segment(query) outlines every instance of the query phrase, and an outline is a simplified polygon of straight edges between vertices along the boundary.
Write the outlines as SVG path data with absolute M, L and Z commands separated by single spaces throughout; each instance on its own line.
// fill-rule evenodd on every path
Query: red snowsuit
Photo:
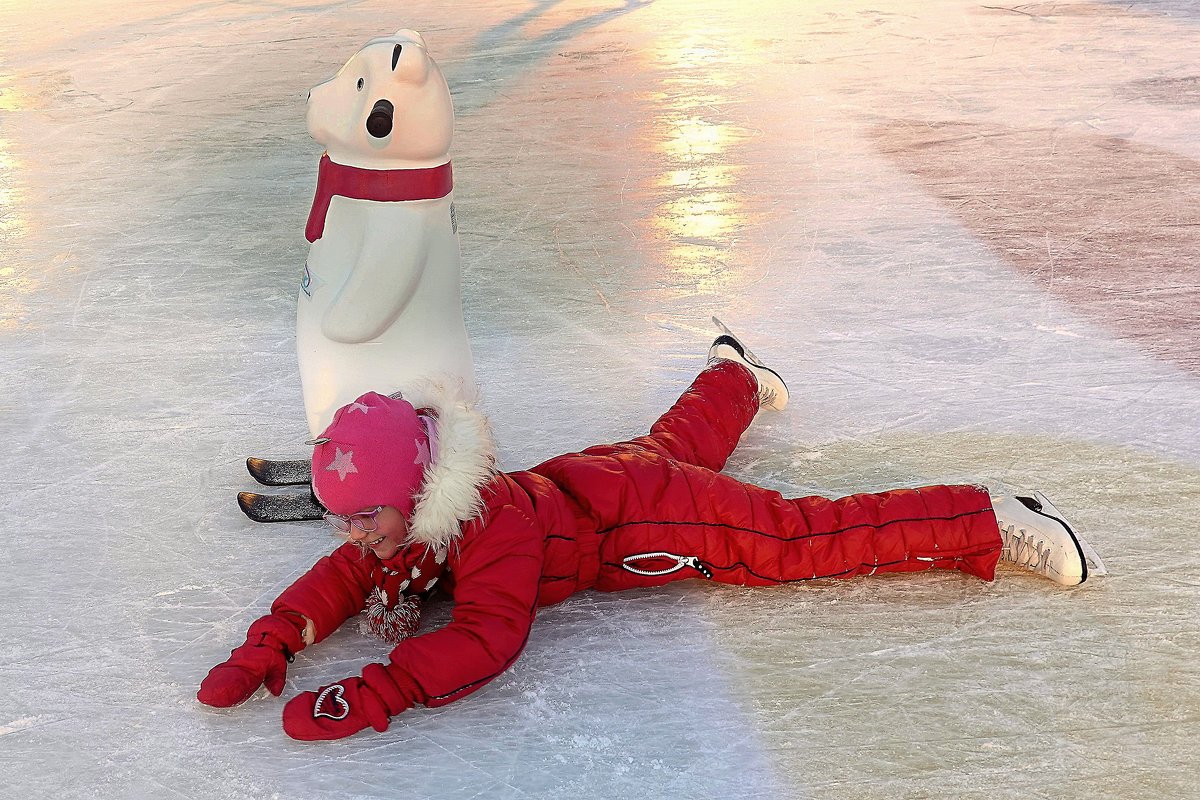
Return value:
M 483 490 L 484 514 L 462 526 L 462 535 L 448 552 L 413 546 L 385 564 L 348 543 L 318 563 L 278 597 L 271 610 L 299 613 L 313 621 L 318 641 L 363 609 L 369 594 L 380 588 L 384 603 L 396 604 L 404 591 L 425 591 L 437 580 L 452 593 L 455 605 L 451 623 L 439 630 L 405 639 L 392 650 L 388 666 L 370 665 L 361 679 L 382 697 L 391 716 L 416 703 L 437 707 L 477 690 L 512 665 L 523 648 L 538 607 L 559 602 L 581 590 L 613 591 L 660 585 L 683 578 L 704 578 L 737 585 L 761 585 L 888 572 L 954 568 L 991 581 L 1002 545 L 988 493 L 974 486 L 940 486 L 855 495 L 837 500 L 814 497 L 791 499 L 718 473 L 758 410 L 757 385 L 750 371 L 733 361 L 718 361 L 704 371 L 645 437 L 556 457 L 530 470 L 496 475 Z

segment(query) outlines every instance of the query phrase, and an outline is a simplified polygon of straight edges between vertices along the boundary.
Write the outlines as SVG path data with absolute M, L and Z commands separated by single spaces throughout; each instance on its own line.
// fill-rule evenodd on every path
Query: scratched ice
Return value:
M 16 2 L 0 5 L 0 465 L 6 567 L 0 589 L 0 796 L 42 798 L 612 798 L 1197 797 L 1200 717 L 1200 573 L 1194 522 L 1200 499 L 1200 165 L 1200 84 L 1194 55 L 1200 15 L 1188 0 L 1005 4 L 823 1 L 437 2 L 335 4 Z M 464 300 L 480 378 L 508 468 L 642 430 L 692 377 L 719 315 L 785 374 L 795 394 L 788 412 L 759 420 L 728 469 L 787 493 L 842 493 L 948 480 L 1043 488 L 1091 536 L 1113 575 L 1074 592 L 1010 572 L 990 586 L 948 574 L 750 590 L 691 584 L 626 596 L 582 595 L 542 613 L 523 657 L 511 671 L 462 703 L 404 714 L 387 732 L 311 747 L 289 741 L 279 728 L 280 701 L 264 695 L 223 714 L 197 706 L 194 686 L 281 589 L 335 542 L 314 525 L 253 526 L 234 506 L 246 454 L 301 455 L 306 434 L 294 350 L 294 300 L 306 247 L 302 234 L 319 154 L 303 128 L 304 94 L 368 37 L 403 27 L 421 29 L 450 80 L 459 114 L 454 160 L 465 271 Z M 287 694 L 356 673 L 382 649 L 349 628 L 296 660 Z

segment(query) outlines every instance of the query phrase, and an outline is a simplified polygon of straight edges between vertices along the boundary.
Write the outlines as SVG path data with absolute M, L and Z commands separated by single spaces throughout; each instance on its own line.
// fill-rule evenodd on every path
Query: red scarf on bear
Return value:
M 381 170 L 352 167 L 334 163 L 326 152 L 320 160 L 316 192 L 306 225 L 305 236 L 310 243 L 320 239 L 323 234 L 326 216 L 332 197 L 338 195 L 353 199 L 392 202 L 443 198 L 453 189 L 451 162 L 433 168 Z

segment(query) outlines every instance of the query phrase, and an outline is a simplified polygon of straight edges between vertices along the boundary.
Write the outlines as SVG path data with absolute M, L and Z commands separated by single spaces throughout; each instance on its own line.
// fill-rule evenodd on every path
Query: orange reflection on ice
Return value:
M 0 111 L 5 111 L 9 112 L 19 110 L 24 107 L 24 97 L 17 91 L 9 86 L 0 84 Z
M 11 143 L 6 139 L 0 137 L 0 244 L 11 240 L 13 236 L 27 233 L 27 222 L 19 212 L 24 204 L 24 196 L 16 182 L 20 164 L 18 160 L 11 152 Z
M 733 166 L 721 165 L 713 165 L 687 169 L 675 170 L 665 173 L 656 181 L 656 185 L 664 187 L 683 187 L 700 186 L 712 188 L 717 188 L 729 186 L 736 180 L 736 175 L 742 168 Z
M 736 265 L 729 262 L 729 251 L 752 217 L 738 183 L 746 168 L 739 163 L 738 147 L 750 137 L 750 132 L 731 121 L 727 109 L 737 100 L 738 86 L 753 69 L 753 48 L 742 48 L 712 30 L 690 35 L 668 34 L 644 56 L 651 71 L 662 75 L 656 91 L 647 96 L 644 107 L 655 111 L 642 138 L 650 152 L 649 162 L 663 166 L 662 172 L 651 182 L 658 196 L 647 224 L 654 235 L 648 238 L 663 248 L 655 261 L 670 271 L 680 285 L 696 291 L 717 291 L 739 276 Z
M 22 165 L 12 151 L 11 141 L 0 136 L 0 330 L 12 330 L 18 327 L 19 321 L 27 312 L 26 307 L 16 299 L 19 294 L 27 294 L 35 288 L 35 284 L 27 278 L 22 276 L 6 257 L 12 252 L 11 244 L 28 233 L 28 222 L 22 211 L 27 205 L 26 199 L 17 181 Z M 24 106 L 24 96 L 11 87 L 7 76 L 0 76 L 0 112 L 11 112 L 21 110 Z
M 22 192 L 16 184 L 19 162 L 11 153 L 10 141 L 0 137 L 0 243 L 11 240 L 12 236 L 27 233 L 27 225 L 19 210 L 24 205 Z
M 666 230 L 686 240 L 705 239 L 715 239 L 731 232 L 739 222 L 738 205 L 730 192 L 710 192 L 698 193 L 690 192 L 660 206 L 660 220 L 667 220 Z
M 729 124 L 713 123 L 697 117 L 672 120 L 668 132 L 668 137 L 661 147 L 669 156 L 685 161 L 703 159 L 724 153 L 735 139 L 733 127 Z

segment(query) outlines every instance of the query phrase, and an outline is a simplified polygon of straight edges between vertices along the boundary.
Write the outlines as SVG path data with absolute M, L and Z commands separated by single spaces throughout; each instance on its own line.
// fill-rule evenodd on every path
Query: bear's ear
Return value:
M 423 47 L 426 46 L 424 39 L 418 32 L 410 29 L 401 29 L 394 34 L 393 38 L 411 41 Z

